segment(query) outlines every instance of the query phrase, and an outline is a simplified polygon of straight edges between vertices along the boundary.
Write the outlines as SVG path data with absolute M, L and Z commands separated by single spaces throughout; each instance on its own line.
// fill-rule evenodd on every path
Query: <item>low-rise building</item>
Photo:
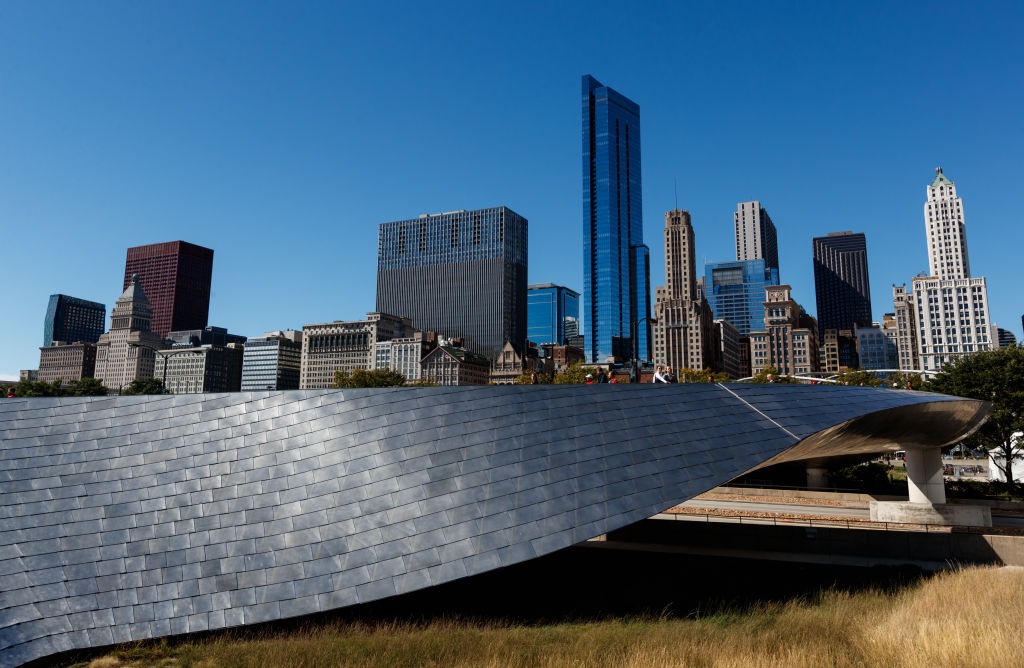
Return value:
M 421 376 L 422 380 L 442 386 L 487 385 L 489 380 L 490 362 L 487 358 L 464 349 L 446 345 L 440 345 L 423 358 Z
M 96 355 L 96 343 L 86 342 L 67 343 L 55 340 L 51 345 L 41 347 L 38 377 L 41 381 L 51 383 L 57 380 L 62 380 L 67 383 L 93 377 L 95 371 Z
M 791 296 L 791 285 L 779 285 L 766 287 L 766 299 L 763 305 L 765 329 L 750 333 L 751 359 L 751 373 L 755 375 L 772 365 L 783 375 L 798 375 L 819 371 L 819 358 L 817 324 Z
M 368 313 L 364 321 L 335 321 L 328 323 L 304 325 L 303 329 L 300 374 L 300 389 L 328 389 L 334 387 L 335 371 L 371 370 L 376 368 L 377 342 L 410 336 L 415 332 L 410 319 L 385 313 Z

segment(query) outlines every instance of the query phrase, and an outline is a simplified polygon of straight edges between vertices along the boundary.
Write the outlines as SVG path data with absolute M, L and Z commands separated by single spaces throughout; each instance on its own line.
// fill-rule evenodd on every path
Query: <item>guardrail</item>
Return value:
M 829 520 L 809 517 L 799 518 L 769 516 L 765 517 L 754 517 L 747 515 L 736 515 L 686 512 L 688 513 L 660 513 L 651 519 L 713 523 L 726 523 L 817 528 L 831 528 L 869 530 L 878 530 L 896 532 L 955 533 L 1001 535 L 1024 535 L 1024 529 L 1011 527 L 955 526 L 936 524 L 915 524 L 865 520 L 845 520 L 839 519 Z

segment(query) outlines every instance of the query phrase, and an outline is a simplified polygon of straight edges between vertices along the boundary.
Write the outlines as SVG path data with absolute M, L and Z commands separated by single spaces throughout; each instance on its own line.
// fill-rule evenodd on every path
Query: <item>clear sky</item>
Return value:
M 1023 3 L 1017 2 L 444 2 L 61 2 L 9 0 L 0 4 L 0 347 L 0 378 L 37 366 L 48 295 L 63 293 L 108 304 L 108 315 L 120 293 L 126 247 L 179 239 L 215 248 L 210 323 L 248 336 L 330 320 L 359 318 L 375 308 L 376 225 L 424 213 L 507 205 L 530 222 L 529 279 L 582 289 L 581 75 L 589 73 L 641 105 L 645 238 L 651 248 L 653 285 L 664 281 L 663 213 L 677 205 L 692 212 L 699 263 L 734 259 L 732 214 L 738 201 L 759 199 L 778 227 L 782 280 L 811 314 L 815 309 L 810 239 L 836 230 L 866 233 L 875 320 L 892 309 L 891 286 L 928 269 L 922 211 L 926 188 L 940 164 L 964 200 L 971 269 L 988 280 L 992 319 L 1021 338 L 1021 160 L 1024 155 Z

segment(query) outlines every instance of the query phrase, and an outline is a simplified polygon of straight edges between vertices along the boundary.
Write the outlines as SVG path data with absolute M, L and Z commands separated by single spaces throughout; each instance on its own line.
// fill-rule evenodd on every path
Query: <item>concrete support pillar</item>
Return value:
M 823 489 L 829 487 L 828 474 L 828 468 L 809 465 L 806 468 L 806 486 L 810 489 Z
M 933 505 L 945 504 L 946 500 L 943 478 L 943 466 L 941 450 L 937 448 L 907 448 L 905 461 L 908 481 L 909 503 L 925 503 Z

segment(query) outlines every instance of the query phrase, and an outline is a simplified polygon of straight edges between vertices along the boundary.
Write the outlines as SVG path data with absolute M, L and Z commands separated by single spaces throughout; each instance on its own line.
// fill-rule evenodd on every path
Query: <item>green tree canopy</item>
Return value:
M 752 377 L 751 382 L 756 383 L 792 383 L 797 382 L 788 376 L 780 376 L 777 368 L 772 365 L 768 365 Z
M 959 358 L 945 365 L 942 372 L 926 385 L 928 390 L 946 394 L 989 401 L 994 405 L 988 421 L 973 435 L 964 442 L 972 447 L 983 447 L 996 457 L 991 460 L 1005 475 L 1009 489 L 1013 489 L 1013 465 L 1024 463 L 1024 455 L 1019 448 L 1014 448 L 1014 433 L 1024 431 L 1024 348 L 1015 346 L 980 352 Z
M 590 374 L 594 375 L 596 383 L 597 370 L 592 367 L 585 366 L 578 362 L 574 362 L 562 372 L 556 375 L 554 379 L 554 384 L 582 384 L 586 383 L 586 375 Z
M 66 396 L 67 392 L 63 385 L 63 381 L 59 379 L 49 383 L 42 381 L 29 381 L 23 380 L 14 385 L 16 397 L 53 397 Z
M 65 388 L 69 396 L 103 396 L 108 394 L 108 388 L 105 387 L 102 382 L 94 378 L 84 378 L 70 383 Z
M 875 387 L 883 385 L 885 383 L 879 376 L 868 371 L 858 369 L 841 373 L 835 379 L 837 384 L 852 386 L 860 386 Z
M 154 378 L 145 378 L 132 381 L 129 385 L 121 389 L 121 395 L 158 395 L 167 393 L 163 383 L 160 379 Z
M 406 378 L 400 373 L 391 369 L 376 369 L 372 370 L 356 369 L 352 371 L 335 371 L 334 388 L 353 388 L 386 387 L 405 386 Z
M 677 378 L 679 383 L 716 383 L 728 381 L 730 378 L 728 374 L 718 372 L 714 372 L 708 368 L 701 370 L 683 368 L 678 371 Z

